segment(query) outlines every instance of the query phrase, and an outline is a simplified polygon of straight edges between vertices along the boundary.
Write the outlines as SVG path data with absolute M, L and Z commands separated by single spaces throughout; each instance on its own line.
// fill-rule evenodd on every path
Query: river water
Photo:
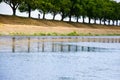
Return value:
M 36 44 L 36 40 L 28 42 L 29 39 L 27 39 L 27 43 L 31 43 L 29 45 L 24 43 L 23 45 L 20 40 L 20 43 L 22 44 L 18 44 L 20 39 L 15 39 L 15 44 L 16 45 L 11 47 L 10 44 L 14 44 L 13 43 L 14 40 L 10 39 L 11 37 L 3 38 L 4 37 L 0 38 L 1 42 L 0 49 L 0 80 L 120 80 L 120 52 L 119 41 L 114 42 L 116 43 L 111 43 L 108 41 L 110 43 L 96 42 L 82 42 L 77 40 L 73 40 L 61 41 L 60 39 L 56 41 L 55 40 L 51 42 L 52 41 L 44 41 L 44 48 L 43 46 L 43 42 L 40 41 L 38 47 L 38 40 Z M 5 44 L 6 41 L 10 41 L 9 44 Z

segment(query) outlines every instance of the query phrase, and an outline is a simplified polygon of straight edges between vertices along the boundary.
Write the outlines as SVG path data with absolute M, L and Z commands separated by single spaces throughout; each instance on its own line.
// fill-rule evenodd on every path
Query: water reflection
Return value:
M 0 37 L 0 80 L 119 80 L 120 78 L 119 74 L 120 72 L 120 67 L 119 69 L 120 63 L 120 37 L 116 36 L 116 37 L 78 37 L 50 37 L 46 37 L 18 36 L 9 37 L 2 36 L 4 37 Z M 118 49 L 118 52 L 114 52 L 116 48 L 117 51 Z
M 12 53 L 19 52 L 29 52 L 27 53 L 34 52 L 94 52 L 107 51 L 108 49 L 109 48 L 96 47 L 95 45 L 91 46 L 78 44 L 78 42 L 91 42 L 108 43 L 118 43 L 119 45 L 120 41 L 120 37 L 119 36 L 109 37 L 105 36 L 107 37 L 102 36 L 104 37 L 95 37 L 91 36 L 93 37 L 88 36 L 80 37 L 76 36 L 72 37 L 57 36 L 59 37 L 56 36 L 56 37 L 51 36 L 47 37 L 40 37 L 36 36 L 36 37 L 31 36 L 25 37 L 27 36 L 12 36 L 14 37 L 6 36 L 8 37 L 3 36 L 1 37 L 0 38 L 0 52 L 14 52 Z M 69 43 L 76 43 L 75 45 L 71 44 Z

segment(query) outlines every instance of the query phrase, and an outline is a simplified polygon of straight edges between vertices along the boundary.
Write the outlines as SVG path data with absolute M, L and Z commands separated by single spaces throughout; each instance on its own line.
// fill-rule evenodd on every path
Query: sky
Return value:
M 116 0 L 114 1 L 120 2 L 120 0 Z
M 12 15 L 12 9 L 8 6 L 10 5 L 6 5 L 8 4 L 2 2 L 0 5 L 0 14 Z M 31 14 L 32 18 L 38 18 L 38 14 L 40 14 L 40 18 L 42 18 L 42 14 L 41 14 L 36 10 L 31 12 L 33 13 Z M 26 12 L 22 13 L 20 13 L 17 9 L 16 15 L 19 16 L 27 17 L 28 15 Z M 52 19 L 52 15 L 51 14 L 47 14 L 45 17 L 48 19 Z M 57 15 L 56 15 L 55 19 L 58 20 L 62 19 L 61 18 L 60 14 L 59 14 Z M 120 0 L 116 0 L 114 1 L 120 2 Z M 73 23 L 75 20 L 76 19 L 72 19 Z M 68 18 L 64 19 L 67 21 L 68 21 Z M 81 20 L 78 21 L 83 22 Z M 88 21 L 88 19 L 85 20 Z

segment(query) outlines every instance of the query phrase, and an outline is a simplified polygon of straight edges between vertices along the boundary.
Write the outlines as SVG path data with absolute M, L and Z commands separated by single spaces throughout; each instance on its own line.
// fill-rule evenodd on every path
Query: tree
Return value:
M 89 21 L 89 25 L 91 22 L 92 17 L 93 18 L 94 11 L 93 10 L 95 9 L 95 5 L 94 0 L 88 0 L 86 3 L 87 16 Z
M 120 26 L 119 19 L 120 21 L 120 2 L 118 3 L 116 4 L 118 4 L 117 9 L 118 13 L 117 14 L 117 19 L 118 17 L 117 21 L 119 26 Z
M 38 5 L 37 10 L 38 8 L 39 12 L 43 14 L 43 19 L 45 19 L 45 14 L 49 12 L 50 12 L 51 6 L 51 4 L 49 0 L 38 0 L 38 4 L 36 5 Z
M 61 19 L 63 22 L 64 18 L 69 17 L 69 21 L 71 21 L 71 18 L 74 17 L 77 21 L 78 23 L 79 18 L 83 17 L 81 18 L 83 19 L 83 23 L 85 23 L 85 19 L 87 16 L 90 24 L 92 19 L 93 19 L 95 24 L 96 24 L 96 21 L 99 20 L 101 25 L 102 21 L 103 21 L 106 26 L 106 24 L 107 22 L 109 26 L 112 21 L 113 25 L 117 25 L 118 25 L 120 18 L 120 3 L 115 2 L 117 1 L 111 0 L 0 0 L 0 2 L 4 1 L 6 3 L 11 7 L 13 11 L 13 15 L 17 14 L 16 13 L 16 9 L 19 7 L 20 12 L 27 12 L 29 13 L 29 17 L 31 17 L 31 11 L 35 10 L 35 9 L 39 10 L 39 12 L 43 14 L 43 19 L 45 19 L 45 14 L 50 13 L 53 15 L 53 21 L 55 18 L 56 14 L 60 14 L 61 15 Z M 115 23 L 116 21 L 116 24 Z
M 60 7 L 58 7 L 62 4 L 59 4 L 60 0 L 52 0 L 50 1 L 51 5 L 50 8 L 51 6 L 50 13 L 52 13 L 53 17 L 53 21 L 55 19 L 55 15 L 59 13 L 60 11 Z
M 118 24 L 119 17 L 120 13 L 120 9 L 119 11 L 120 7 L 119 3 L 115 2 L 116 1 L 111 1 L 111 6 L 112 10 L 111 8 L 112 12 L 111 19 L 113 23 L 114 26 L 115 24 L 114 23 L 116 20 L 116 27 Z
M 80 12 L 81 10 L 80 0 L 70 0 L 71 2 L 71 4 L 69 14 L 69 20 L 71 23 L 71 17 L 73 16 L 77 17 L 77 21 L 78 23 L 78 19 L 81 14 Z
M 71 23 L 71 18 L 74 14 L 75 10 L 74 7 L 75 9 L 74 5 L 76 4 L 76 0 L 70 0 L 71 4 L 69 8 L 70 8 L 68 16 L 69 16 L 69 20 Z
M 64 18 L 67 17 L 70 11 L 70 8 L 71 4 L 70 0 L 60 0 L 60 3 L 58 4 L 62 4 L 60 6 L 60 13 L 62 18 L 61 19 L 62 22 Z
M 112 20 L 113 24 L 111 25 L 115 25 L 115 21 L 117 18 L 116 11 L 115 13 L 116 9 L 115 10 L 116 6 L 116 2 L 114 1 L 110 1 L 109 6 L 109 10 L 108 21 L 110 26 L 110 20 Z
M 98 16 L 98 15 L 100 12 L 101 5 L 98 4 L 102 1 L 98 0 L 94 0 L 94 2 L 92 10 L 93 15 L 92 16 L 93 21 L 94 19 L 94 24 L 96 24 L 96 19 L 97 21 L 99 17 Z M 99 3 L 99 1 L 100 1 L 100 2 Z
M 11 7 L 13 12 L 13 15 L 16 15 L 16 10 L 20 4 L 21 4 L 22 0 L 2 0 Z
M 104 2 L 104 0 L 96 0 L 97 6 L 96 4 L 97 9 L 95 11 L 95 16 L 93 16 L 97 18 L 98 20 L 99 18 L 100 24 L 102 24 L 103 14 L 103 9 L 106 7 L 103 6 Z
M 77 20 L 77 23 L 79 19 L 82 15 L 82 13 L 83 9 L 81 5 L 77 4 L 74 6 L 74 12 L 75 10 L 74 15 Z
M 0 4 L 2 1 L 3 0 L 0 0 Z
M 20 4 L 19 8 L 20 12 L 28 12 L 29 16 L 28 14 L 29 19 L 31 16 L 31 11 L 35 10 L 37 5 L 35 4 L 37 4 L 37 0 L 25 0 Z
M 74 14 L 72 14 L 75 18 L 78 23 L 79 17 L 80 19 L 85 10 L 84 9 L 82 4 L 82 0 L 76 0 L 76 2 L 74 2 L 73 11 L 74 12 L 70 11 Z
M 87 15 L 87 9 L 86 4 L 87 0 L 82 1 L 84 0 L 80 0 L 81 8 L 82 6 L 81 14 L 83 21 L 84 24 L 85 22 L 85 18 Z
M 106 24 L 107 19 L 108 20 L 108 24 L 110 24 L 110 20 L 112 16 L 112 13 L 111 4 L 109 0 L 106 0 L 105 2 L 104 0 L 102 12 L 103 16 L 103 21 L 105 26 Z

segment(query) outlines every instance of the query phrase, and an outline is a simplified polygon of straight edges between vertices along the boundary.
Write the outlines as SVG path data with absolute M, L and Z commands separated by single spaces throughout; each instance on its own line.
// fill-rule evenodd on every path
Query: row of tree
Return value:
M 112 23 L 112 25 L 116 25 L 117 27 L 119 25 L 120 15 L 120 3 L 115 2 L 117 1 L 109 0 L 0 0 L 1 3 L 2 1 L 6 3 L 11 7 L 13 11 L 13 15 L 16 15 L 16 9 L 19 9 L 21 13 L 22 12 L 28 12 L 28 17 L 31 17 L 31 11 L 37 10 L 41 13 L 43 14 L 43 19 L 45 19 L 45 14 L 50 13 L 53 15 L 53 20 L 54 20 L 56 15 L 59 14 L 61 15 L 61 19 L 63 22 L 64 18 L 69 17 L 69 21 L 71 21 L 72 16 L 73 17 L 76 19 L 77 23 L 81 17 L 84 24 L 85 23 L 85 19 L 87 16 L 88 20 L 88 23 L 91 23 L 91 20 L 94 20 L 95 25 L 96 23 L 96 21 L 99 20 L 99 24 L 103 24 L 101 23 L 103 22 L 105 26 L 107 22 L 107 25 L 111 25 L 111 21 Z

